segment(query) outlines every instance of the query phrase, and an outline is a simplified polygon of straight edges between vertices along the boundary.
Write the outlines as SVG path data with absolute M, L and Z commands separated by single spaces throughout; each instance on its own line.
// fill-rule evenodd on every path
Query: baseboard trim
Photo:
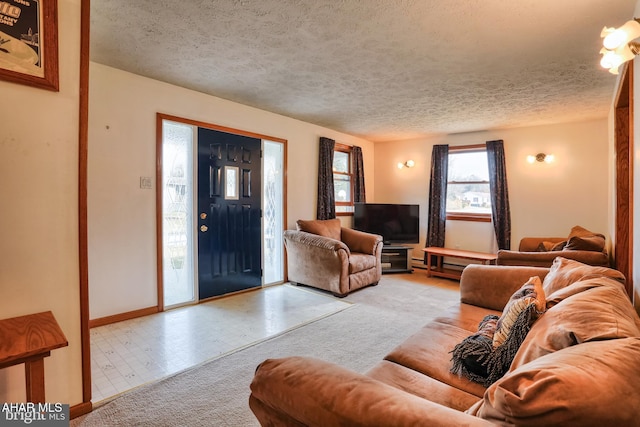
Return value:
M 89 320 L 89 327 L 92 328 L 106 325 L 126 320 L 128 320 L 153 314 L 158 313 L 159 311 L 158 307 L 155 306 L 118 314 L 95 319 Z
M 70 418 L 73 419 L 91 412 L 93 408 L 92 402 L 88 401 L 90 402 L 84 402 L 80 404 L 74 405 L 70 407 Z

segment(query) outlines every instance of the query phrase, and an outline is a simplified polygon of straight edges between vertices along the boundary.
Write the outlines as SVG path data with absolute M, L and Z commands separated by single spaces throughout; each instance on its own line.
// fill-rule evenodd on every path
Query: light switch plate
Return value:
M 140 179 L 140 188 L 143 189 L 152 189 L 152 178 L 150 177 L 145 177 L 141 176 Z

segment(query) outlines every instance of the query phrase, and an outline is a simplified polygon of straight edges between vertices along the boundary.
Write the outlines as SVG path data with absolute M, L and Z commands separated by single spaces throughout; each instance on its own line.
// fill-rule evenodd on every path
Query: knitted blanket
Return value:
M 478 332 L 466 338 L 452 349 L 452 365 L 450 372 L 466 377 L 487 387 L 502 377 L 508 370 L 519 348 L 535 320 L 544 312 L 546 303 L 539 277 L 533 277 L 511 297 L 501 317 L 494 315 L 485 316 L 478 326 Z

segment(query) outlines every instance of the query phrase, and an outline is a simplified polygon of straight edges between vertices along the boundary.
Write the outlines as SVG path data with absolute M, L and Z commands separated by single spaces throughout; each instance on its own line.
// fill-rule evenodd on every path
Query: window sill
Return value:
M 459 213 L 447 213 L 446 220 L 462 221 L 479 222 L 491 222 L 492 218 L 491 214 L 481 214 Z

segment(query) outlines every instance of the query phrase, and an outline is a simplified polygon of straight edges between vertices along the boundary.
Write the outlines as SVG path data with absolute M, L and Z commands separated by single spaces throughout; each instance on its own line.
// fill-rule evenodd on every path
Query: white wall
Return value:
M 606 234 L 610 232 L 610 213 L 608 208 L 610 167 L 608 137 L 608 120 L 604 119 L 585 122 L 458 134 L 408 141 L 375 143 L 375 203 L 420 203 L 421 215 L 421 242 L 415 246 L 414 257 L 421 257 L 426 238 L 430 166 L 432 146 L 436 144 L 463 145 L 477 144 L 496 139 L 504 139 L 512 224 L 511 247 L 516 250 L 521 238 L 527 236 L 566 236 L 573 225 L 580 225 L 592 230 Z M 495 235 L 491 224 L 459 221 L 447 221 L 446 246 L 479 251 L 496 251 Z M 551 164 L 540 163 L 528 164 L 526 156 L 539 152 L 554 154 L 556 161 Z M 396 164 L 412 158 L 417 165 L 410 169 L 397 169 Z
M 51 356 L 45 359 L 46 401 L 74 404 L 82 403 L 78 238 L 78 141 L 80 22 L 80 0 L 58 0 L 60 92 L 56 92 L 0 81 L 2 129 L 0 136 L 0 193 L 2 200 L 0 227 L 0 319 L 51 310 L 69 341 L 68 347 L 51 351 Z M 26 398 L 24 383 L 24 365 L 0 370 L 0 402 L 24 402 Z
M 288 228 L 294 228 L 296 219 L 315 219 L 316 209 L 318 140 L 321 135 L 345 144 L 362 146 L 363 150 L 367 193 L 374 194 L 373 167 L 373 144 L 365 140 L 282 116 L 142 77 L 91 62 L 90 75 L 89 159 L 88 191 L 89 241 L 90 317 L 94 319 L 157 305 L 156 276 L 155 191 L 139 189 L 139 176 L 153 177 L 155 186 L 156 113 L 163 113 L 276 137 L 288 140 L 287 197 Z

